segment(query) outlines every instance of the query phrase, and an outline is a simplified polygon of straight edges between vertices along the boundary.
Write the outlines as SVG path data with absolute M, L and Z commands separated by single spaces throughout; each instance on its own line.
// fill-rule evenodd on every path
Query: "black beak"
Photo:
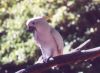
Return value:
M 27 26 L 26 29 L 26 31 L 31 33 L 35 31 L 36 29 L 36 28 L 31 26 Z

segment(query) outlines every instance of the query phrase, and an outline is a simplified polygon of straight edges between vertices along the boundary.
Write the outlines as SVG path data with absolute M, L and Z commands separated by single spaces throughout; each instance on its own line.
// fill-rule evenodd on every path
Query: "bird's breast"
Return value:
M 55 42 L 51 35 L 47 33 L 43 34 L 45 33 L 41 34 L 43 33 L 38 34 L 40 33 L 35 34 L 37 35 L 37 40 L 35 41 L 39 41 L 38 42 L 41 46 L 42 47 L 49 48 L 47 47 L 52 48 L 56 49 L 57 47 L 56 43 Z

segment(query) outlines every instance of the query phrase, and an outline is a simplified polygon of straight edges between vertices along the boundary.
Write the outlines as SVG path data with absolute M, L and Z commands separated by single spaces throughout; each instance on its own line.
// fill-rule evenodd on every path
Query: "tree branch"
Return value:
M 78 47 L 71 51 L 71 52 L 82 51 L 80 50 L 84 49 L 84 47 L 88 45 L 91 41 L 91 39 L 86 40 L 84 43 L 83 43 L 78 46 Z
M 95 58 L 100 56 L 100 47 L 96 47 L 96 48 L 89 49 L 87 50 L 83 50 L 71 52 L 67 54 L 59 56 L 53 57 L 53 60 L 50 60 L 46 63 L 36 64 L 32 66 L 31 66 L 28 68 L 21 70 L 15 73 L 40 73 L 48 69 L 53 66 L 58 65 L 59 66 L 67 64 L 72 64 L 86 60 L 90 60 L 89 59 L 91 60 Z

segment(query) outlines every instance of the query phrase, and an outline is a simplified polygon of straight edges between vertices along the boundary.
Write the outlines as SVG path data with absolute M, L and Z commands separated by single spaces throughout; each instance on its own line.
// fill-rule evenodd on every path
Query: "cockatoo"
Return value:
M 49 25 L 45 18 L 43 16 L 39 16 L 39 17 L 32 18 L 28 20 L 27 19 L 26 26 L 28 31 L 34 34 L 34 37 L 36 45 L 39 47 L 42 53 L 42 56 L 39 58 L 38 63 L 39 61 L 43 62 L 47 62 L 50 57 L 53 57 L 58 56 L 63 54 L 63 52 L 64 44 L 63 39 L 59 32 Z

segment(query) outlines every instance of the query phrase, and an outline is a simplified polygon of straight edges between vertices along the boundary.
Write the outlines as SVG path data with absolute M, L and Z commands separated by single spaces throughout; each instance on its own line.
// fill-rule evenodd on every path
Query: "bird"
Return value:
M 42 54 L 38 60 L 37 63 L 46 62 L 50 59 L 48 58 L 51 58 L 57 56 L 64 54 L 63 53 L 64 44 L 63 39 L 61 35 L 57 30 L 50 26 L 45 17 L 43 16 L 37 16 L 39 17 L 34 17 L 27 20 L 26 25 L 27 32 L 28 30 L 29 32 L 35 34 L 33 35 L 34 37 L 35 43 L 40 49 Z

